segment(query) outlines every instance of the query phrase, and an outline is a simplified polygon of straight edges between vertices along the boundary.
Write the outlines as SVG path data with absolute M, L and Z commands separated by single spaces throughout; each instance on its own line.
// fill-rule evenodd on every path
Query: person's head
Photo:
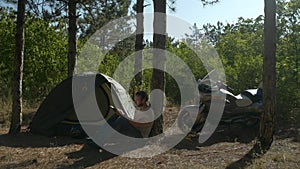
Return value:
M 147 101 L 148 101 L 148 96 L 146 92 L 144 91 L 140 91 L 136 92 L 134 99 L 135 103 L 137 107 L 141 107 L 145 106 Z

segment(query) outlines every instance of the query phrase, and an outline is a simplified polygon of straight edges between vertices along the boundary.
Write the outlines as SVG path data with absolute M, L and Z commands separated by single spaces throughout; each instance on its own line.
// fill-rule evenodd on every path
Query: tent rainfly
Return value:
M 102 74 L 89 73 L 85 74 L 75 75 L 66 79 L 56 86 L 43 101 L 32 120 L 29 128 L 31 133 L 49 136 L 58 135 L 68 135 L 73 128 L 77 126 L 88 125 L 94 125 L 101 126 L 111 117 L 116 113 L 112 108 L 113 107 L 121 108 L 127 117 L 133 119 L 135 111 L 135 108 L 131 98 L 124 88 L 112 78 Z M 93 101 L 96 105 L 96 110 L 93 105 L 92 106 Z

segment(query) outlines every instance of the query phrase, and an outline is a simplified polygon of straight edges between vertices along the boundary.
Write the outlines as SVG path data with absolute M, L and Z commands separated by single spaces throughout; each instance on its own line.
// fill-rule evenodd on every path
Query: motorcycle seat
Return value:
M 224 89 L 220 89 L 221 92 L 225 94 L 226 94 L 227 100 L 229 100 L 229 102 L 235 102 L 235 104 L 239 107 L 245 107 L 250 105 L 254 102 L 251 101 L 251 99 L 244 95 L 240 94 L 236 96 L 234 95 L 230 92 Z
M 251 99 L 252 102 L 257 102 L 262 100 L 262 89 L 250 89 L 246 90 L 242 92 L 241 91 L 241 95 L 248 97 L 250 99 Z
M 236 107 L 246 107 L 252 104 L 254 102 L 246 95 L 241 94 L 234 96 L 236 95 L 234 95 L 230 92 L 226 90 L 222 89 L 219 90 L 223 93 L 226 94 L 227 99 L 231 102 L 236 102 L 234 103 L 238 106 Z

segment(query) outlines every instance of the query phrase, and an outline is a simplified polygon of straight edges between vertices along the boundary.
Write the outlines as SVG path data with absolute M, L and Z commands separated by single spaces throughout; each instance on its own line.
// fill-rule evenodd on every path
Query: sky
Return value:
M 172 12 L 171 10 L 167 10 L 167 14 L 173 16 L 171 23 L 167 23 L 167 31 L 171 36 L 179 38 L 179 39 L 185 36 L 185 32 L 186 33 L 191 35 L 189 27 L 196 23 L 198 28 L 201 28 L 205 24 L 209 23 L 215 25 L 219 21 L 223 23 L 229 23 L 233 24 L 237 21 L 239 17 L 250 18 L 255 18 L 260 15 L 264 15 L 264 0 L 220 0 L 220 2 L 213 5 L 208 5 L 203 7 L 201 0 L 176 0 L 175 5 L 176 11 Z M 149 6 L 145 7 L 144 12 L 150 14 L 145 16 L 145 29 L 146 39 L 152 39 L 153 18 L 152 18 L 153 8 L 152 0 L 145 0 L 145 5 L 150 4 Z M 185 22 L 178 21 L 176 18 L 178 18 Z M 152 16 L 147 18 L 148 15 Z M 133 0 L 134 4 L 135 0 Z
M 216 24 L 218 21 L 232 23 L 236 22 L 240 16 L 247 18 L 255 18 L 260 15 L 264 15 L 264 0 L 220 0 L 220 2 L 214 5 L 210 5 L 203 7 L 201 0 L 176 0 L 175 4 L 176 12 L 170 12 L 168 9 L 168 14 L 178 17 L 192 24 L 196 23 L 198 26 L 202 26 L 202 25 L 207 23 Z M 153 12 L 152 5 L 145 8 L 145 12 Z M 153 0 L 145 0 L 145 4 L 149 3 Z
M 232 23 L 236 22 L 239 16 L 246 18 L 255 18 L 260 15 L 264 15 L 264 0 L 220 0 L 220 2 L 213 5 L 208 5 L 203 7 L 201 0 L 176 0 L 175 4 L 176 12 L 172 12 L 169 10 L 167 10 L 169 15 L 175 16 L 180 18 L 192 24 L 196 23 L 198 26 L 202 26 L 202 25 L 207 23 L 216 24 L 218 21 Z M 145 12 L 150 13 L 153 11 L 153 5 L 145 7 Z M 145 0 L 145 4 L 151 4 L 153 0 Z

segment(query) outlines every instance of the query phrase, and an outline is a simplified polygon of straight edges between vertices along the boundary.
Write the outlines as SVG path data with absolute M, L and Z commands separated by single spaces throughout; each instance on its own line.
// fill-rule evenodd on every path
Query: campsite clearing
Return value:
M 249 135 L 250 130 L 236 131 L 227 131 L 221 128 L 205 145 L 198 145 L 196 137 L 188 138 L 184 139 L 179 145 L 163 154 L 150 158 L 134 159 L 118 157 L 104 151 L 100 152 L 93 147 L 86 145 L 84 140 L 73 139 L 66 137 L 47 137 L 35 135 L 24 132 L 24 127 L 22 133 L 12 136 L 7 135 L 8 127 L 4 126 L 0 129 L 0 169 L 17 168 L 43 168 L 47 169 L 60 168 L 118 168 L 190 168 L 224 168 L 239 160 L 252 148 L 254 141 L 248 140 L 242 135 Z M 261 158 L 251 161 L 254 163 L 246 168 L 297 168 L 300 164 L 300 143 L 297 139 L 297 133 L 293 130 L 287 130 L 278 134 L 270 150 Z M 167 114 L 176 116 L 177 108 L 169 108 Z M 248 165 L 252 162 L 245 159 L 244 163 L 239 163 L 240 166 Z M 171 118 L 165 118 L 166 126 L 170 126 Z

